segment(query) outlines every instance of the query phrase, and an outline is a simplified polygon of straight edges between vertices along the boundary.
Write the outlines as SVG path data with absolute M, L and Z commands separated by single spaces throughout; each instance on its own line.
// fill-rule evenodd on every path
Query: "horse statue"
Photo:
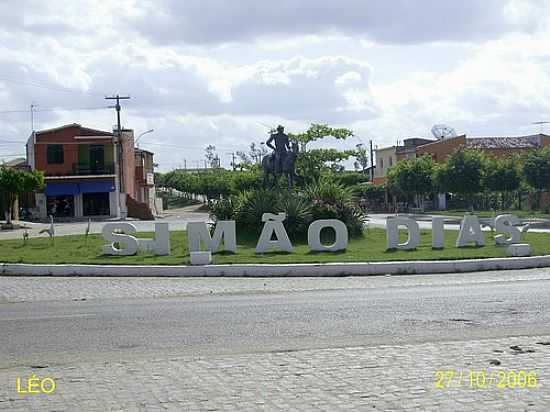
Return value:
M 279 170 L 277 170 L 275 162 L 275 155 L 274 153 L 264 156 L 261 163 L 263 171 L 263 181 L 264 187 L 272 187 L 277 183 L 278 177 L 282 175 L 286 177 L 289 190 L 293 188 L 296 183 L 301 177 L 296 173 L 295 166 L 296 161 L 299 150 L 299 146 L 297 142 L 292 142 L 291 146 L 291 150 L 286 152 L 281 162 L 281 166 Z

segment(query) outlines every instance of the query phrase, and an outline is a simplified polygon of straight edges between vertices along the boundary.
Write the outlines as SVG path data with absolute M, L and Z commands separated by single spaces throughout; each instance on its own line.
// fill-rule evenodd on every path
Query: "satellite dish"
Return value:
M 451 127 L 444 124 L 436 124 L 431 128 L 431 132 L 434 136 L 435 138 L 439 140 L 444 139 L 455 137 L 457 136 L 455 129 Z

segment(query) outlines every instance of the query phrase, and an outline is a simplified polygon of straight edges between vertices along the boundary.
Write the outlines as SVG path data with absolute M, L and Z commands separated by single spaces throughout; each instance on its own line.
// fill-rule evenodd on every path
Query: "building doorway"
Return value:
M 84 216 L 106 216 L 110 215 L 110 209 L 109 192 L 105 192 L 101 193 L 83 193 L 83 212 Z
M 105 173 L 105 162 L 104 145 L 90 145 L 89 151 L 90 155 L 90 170 L 91 174 L 100 174 Z
M 57 218 L 62 217 L 74 217 L 74 196 L 70 195 L 63 196 L 47 196 L 47 214 Z

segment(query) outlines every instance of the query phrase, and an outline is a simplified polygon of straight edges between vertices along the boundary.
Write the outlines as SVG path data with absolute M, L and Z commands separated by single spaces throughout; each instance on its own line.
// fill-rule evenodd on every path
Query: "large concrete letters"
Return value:
M 107 255 L 122 255 L 127 256 L 136 254 L 138 250 L 138 242 L 137 238 L 130 235 L 136 233 L 136 227 L 130 223 L 121 222 L 119 223 L 109 223 L 105 224 L 102 230 L 103 238 L 110 243 L 103 246 L 103 253 Z M 122 248 L 115 247 L 115 243 L 119 245 L 126 245 Z
M 495 231 L 508 234 L 511 236 L 508 239 L 504 234 L 499 234 L 495 236 L 496 244 L 501 245 L 509 245 L 521 242 L 521 231 L 515 225 L 519 224 L 519 219 L 513 215 L 500 215 L 495 218 Z
M 411 250 L 416 248 L 420 242 L 420 231 L 418 223 L 414 220 L 410 218 L 396 216 L 398 217 L 389 217 L 386 221 L 387 248 L 391 250 L 394 249 Z M 408 238 L 406 242 L 401 244 L 399 242 L 399 226 L 405 226 L 408 231 Z
M 328 251 L 333 252 L 346 249 L 348 242 L 348 231 L 346 225 L 341 221 L 334 219 L 326 219 L 324 220 L 318 220 L 311 223 L 308 229 L 308 242 L 309 248 L 313 251 Z M 335 242 L 331 245 L 326 246 L 321 243 L 320 234 L 323 228 L 332 228 L 335 233 Z
M 456 247 L 466 247 L 469 243 L 474 242 L 476 246 L 481 246 L 485 245 L 485 238 L 482 232 L 479 220 L 477 216 L 473 215 L 465 215 L 463 220 L 461 224 L 459 234 L 456 243 Z
M 273 213 L 264 213 L 262 216 L 262 222 L 265 222 L 256 247 L 256 253 L 265 253 L 271 248 L 277 248 L 283 251 L 291 253 L 293 248 L 287 233 L 284 227 L 283 222 L 286 217 L 286 213 L 271 214 Z M 273 234 L 275 234 L 276 240 L 271 240 Z
M 219 250 L 223 238 L 224 246 L 224 250 L 235 253 L 237 248 L 236 235 L 236 230 L 235 221 L 217 221 L 212 238 L 209 232 L 206 222 L 190 222 L 187 224 L 188 246 L 190 252 L 199 252 L 201 240 L 204 243 L 207 250 L 213 253 Z

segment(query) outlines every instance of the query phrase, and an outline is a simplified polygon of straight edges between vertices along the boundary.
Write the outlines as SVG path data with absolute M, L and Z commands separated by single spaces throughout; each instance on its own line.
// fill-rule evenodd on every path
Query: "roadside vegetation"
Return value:
M 390 195 L 395 197 L 396 201 L 416 205 L 418 209 L 423 209 L 421 200 L 434 193 L 447 193 L 451 209 L 494 212 L 513 211 L 519 215 L 532 216 L 535 210 L 539 215 L 550 214 L 550 202 L 548 198 L 543 202 L 543 197 L 548 195 L 550 188 L 550 147 L 538 150 L 533 150 L 523 154 L 501 159 L 490 157 L 480 151 L 472 150 L 456 150 L 444 163 L 436 163 L 428 156 L 399 162 L 389 170 L 387 188 Z

